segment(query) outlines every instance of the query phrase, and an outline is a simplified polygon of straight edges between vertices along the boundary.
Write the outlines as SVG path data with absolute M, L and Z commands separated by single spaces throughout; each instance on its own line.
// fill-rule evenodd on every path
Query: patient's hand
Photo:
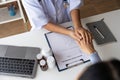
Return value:
M 94 52 L 95 52 L 95 51 L 92 40 L 91 38 L 89 43 L 83 39 L 79 41 L 77 41 L 82 51 L 88 54 L 90 54 Z

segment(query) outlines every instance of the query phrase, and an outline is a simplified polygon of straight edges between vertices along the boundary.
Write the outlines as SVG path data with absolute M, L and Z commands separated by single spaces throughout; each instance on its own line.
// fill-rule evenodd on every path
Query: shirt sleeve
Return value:
M 94 64 L 98 62 L 101 62 L 101 60 L 97 52 L 93 52 L 95 53 L 90 54 L 90 61 Z
M 70 2 L 69 1 L 70 7 L 70 11 L 72 11 L 74 9 L 80 9 L 80 8 L 83 4 L 83 0 L 69 0 Z
M 39 28 L 40 29 L 41 28 L 48 23 L 48 19 L 45 14 L 43 9 L 38 0 L 22 0 L 23 5 L 27 14 L 29 20 L 31 24 L 32 28 Z

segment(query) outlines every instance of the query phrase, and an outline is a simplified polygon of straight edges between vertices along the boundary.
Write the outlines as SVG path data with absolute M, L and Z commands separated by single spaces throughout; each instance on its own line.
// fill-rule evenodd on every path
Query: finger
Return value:
M 81 49 L 83 49 L 86 44 L 85 43 L 83 39 L 79 42 Z
M 91 36 L 91 39 L 94 39 L 94 37 L 92 33 L 90 32 L 89 32 Z
M 89 43 L 92 43 L 92 40 L 93 38 L 91 33 L 89 33 Z
M 79 39 L 76 35 L 75 32 L 71 31 L 70 36 L 70 38 L 71 36 L 74 40 L 79 41 Z
M 85 41 L 88 45 L 89 41 L 89 33 L 87 32 L 85 32 Z
M 80 41 L 81 40 L 77 37 L 76 36 L 76 41 Z
M 82 38 L 81 34 L 78 32 L 78 31 L 74 34 L 81 40 Z
M 88 31 L 87 34 L 87 44 L 90 44 L 92 41 L 92 37 L 90 33 Z
M 80 41 L 80 40 L 75 34 L 74 38 L 76 41 Z
M 86 41 L 87 43 L 91 43 L 92 39 L 92 36 L 91 31 L 90 33 L 87 29 L 86 32 Z
M 85 31 L 83 29 L 82 31 L 80 30 L 79 29 L 78 33 L 81 34 L 81 40 L 86 38 L 85 35 Z
M 81 34 L 83 39 L 84 45 L 86 42 L 86 33 L 84 32 Z

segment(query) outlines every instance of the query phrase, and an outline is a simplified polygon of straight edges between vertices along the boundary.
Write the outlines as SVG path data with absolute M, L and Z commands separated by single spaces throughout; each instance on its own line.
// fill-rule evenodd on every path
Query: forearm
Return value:
M 75 30 L 77 28 L 83 27 L 82 26 L 80 18 L 80 10 L 79 9 L 76 9 L 72 10 L 70 14 L 71 14 L 72 21 L 74 25 Z
M 44 26 L 44 28 L 50 31 L 63 34 L 68 35 L 70 34 L 71 30 L 65 28 L 59 25 L 55 24 L 49 22 L 49 23 Z

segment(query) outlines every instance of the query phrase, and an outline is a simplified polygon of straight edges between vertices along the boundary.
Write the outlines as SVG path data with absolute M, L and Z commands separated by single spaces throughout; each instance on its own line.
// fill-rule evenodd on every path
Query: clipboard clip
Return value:
M 73 62 L 66 64 L 67 69 L 68 68 L 71 68 L 78 65 L 86 62 L 86 61 L 83 60 L 85 59 L 81 59 L 77 60 Z

